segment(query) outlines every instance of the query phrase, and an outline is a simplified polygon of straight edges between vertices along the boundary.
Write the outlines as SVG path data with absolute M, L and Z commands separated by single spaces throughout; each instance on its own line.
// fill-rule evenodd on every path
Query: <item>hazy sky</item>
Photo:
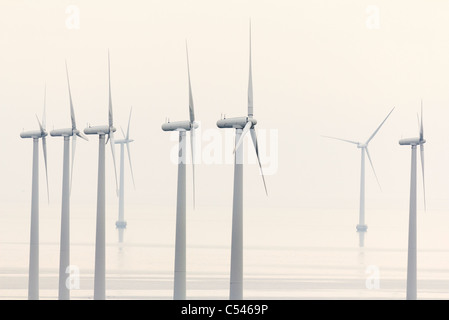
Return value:
M 229 117 L 247 115 L 249 19 L 252 25 L 254 109 L 259 137 L 269 142 L 260 145 L 264 166 L 269 172 L 266 179 L 269 197 L 265 196 L 257 164 L 251 163 L 244 168 L 244 206 L 346 207 L 358 211 L 360 175 L 360 150 L 353 145 L 320 137 L 330 135 L 352 140 L 366 140 L 392 108 L 396 108 L 368 148 L 383 190 L 378 187 L 368 161 L 366 165 L 366 208 L 408 210 L 410 171 L 410 147 L 399 146 L 398 139 L 418 135 L 417 115 L 422 97 L 424 105 L 427 210 L 449 210 L 449 134 L 447 123 L 449 119 L 449 1 L 365 1 L 361 0 L 325 1 L 270 0 L 234 1 L 117 1 L 49 0 L 33 1 L 3 0 L 0 5 L 0 115 L 3 133 L 0 163 L 0 203 L 30 202 L 31 195 L 32 141 L 19 138 L 20 131 L 38 129 L 35 114 L 42 117 L 44 83 L 47 87 L 47 129 L 70 127 L 69 105 L 64 60 L 68 63 L 72 93 L 78 127 L 83 130 L 88 123 L 98 125 L 107 124 L 107 53 L 110 49 L 113 105 L 116 128 L 126 129 L 130 107 L 134 107 L 130 132 L 134 141 L 131 146 L 136 189 L 128 188 L 126 192 L 127 203 L 168 204 L 175 202 L 177 168 L 169 156 L 177 143 L 176 137 L 160 129 L 167 116 L 173 120 L 188 120 L 188 89 L 185 43 L 187 39 L 189 50 L 191 79 L 197 120 L 201 123 L 198 139 L 202 150 L 210 150 L 221 142 L 221 163 L 208 163 L 210 157 L 201 153 L 196 168 L 197 206 L 230 205 L 232 201 L 233 165 L 225 160 L 232 151 L 233 130 L 217 129 L 216 122 L 224 114 Z M 89 142 L 78 139 L 72 197 L 74 203 L 85 202 L 95 208 L 97 181 L 98 138 L 92 135 Z M 51 203 L 60 203 L 62 175 L 62 138 L 48 137 L 48 167 Z M 116 201 L 110 149 L 107 145 L 107 202 Z M 46 195 L 42 150 L 40 150 L 41 202 L 45 203 Z M 188 199 L 191 204 L 191 169 L 189 165 L 187 173 Z M 422 208 L 422 178 L 419 174 L 418 182 L 419 208 Z M 127 186 L 132 187 L 128 163 L 126 163 Z M 251 144 L 245 143 L 245 152 L 254 155 Z

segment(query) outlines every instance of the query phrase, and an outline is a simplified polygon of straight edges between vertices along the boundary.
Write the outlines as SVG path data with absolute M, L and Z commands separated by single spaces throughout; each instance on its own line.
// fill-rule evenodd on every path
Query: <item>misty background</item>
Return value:
M 249 22 L 251 18 L 254 109 L 258 132 L 277 131 L 277 171 L 265 177 L 269 196 L 265 194 L 257 163 L 247 164 L 244 169 L 244 206 L 273 208 L 273 215 L 281 208 L 313 208 L 346 209 L 358 219 L 360 176 L 360 150 L 354 145 L 321 137 L 327 135 L 364 142 L 394 106 L 394 111 L 368 146 L 382 189 L 378 185 L 367 160 L 366 165 L 366 217 L 370 226 L 370 210 L 394 210 L 405 218 L 408 214 L 410 171 L 410 147 L 399 146 L 398 139 L 418 136 L 417 114 L 423 98 L 427 212 L 446 212 L 449 208 L 449 151 L 447 123 L 449 116 L 449 42 L 449 3 L 445 1 L 278 1 L 60 1 L 8 1 L 0 4 L 0 118 L 2 122 L 0 169 L 0 206 L 22 205 L 24 217 L 28 217 L 31 194 L 32 140 L 19 138 L 21 130 L 38 130 L 35 114 L 42 118 L 45 83 L 47 90 L 47 130 L 70 127 L 69 104 L 64 62 L 68 64 L 72 94 L 78 129 L 107 123 L 108 91 L 107 54 L 110 49 L 112 96 L 116 139 L 121 138 L 120 125 L 126 132 L 129 110 L 133 107 L 130 132 L 132 140 L 131 153 L 136 189 L 132 188 L 129 164 L 125 164 L 125 205 L 134 204 L 151 207 L 161 205 L 175 207 L 177 167 L 169 155 L 178 142 L 171 134 L 160 130 L 167 117 L 172 121 L 188 119 L 188 90 L 185 42 L 188 42 L 191 78 L 196 117 L 203 132 L 210 129 L 218 130 L 215 122 L 225 113 L 227 117 L 244 116 L 247 112 Z M 233 164 L 196 164 L 196 207 L 232 207 Z M 89 136 L 90 141 L 77 140 L 71 203 L 91 207 L 94 216 L 96 208 L 98 136 Z M 47 137 L 50 204 L 46 202 L 46 190 L 41 141 L 39 145 L 41 213 L 49 206 L 60 207 L 61 195 L 63 138 Z M 106 203 L 116 205 L 115 184 L 109 143 L 106 147 Z M 418 165 L 418 215 L 423 210 L 421 169 Z M 79 28 L 69 28 L 74 12 L 65 10 L 71 6 L 78 8 Z M 191 166 L 187 170 L 187 205 L 191 208 Z M 271 146 L 261 144 L 260 153 L 270 155 Z M 244 154 L 255 152 L 247 139 Z M 119 146 L 116 146 L 117 175 L 119 166 Z M 209 142 L 202 140 L 203 149 Z

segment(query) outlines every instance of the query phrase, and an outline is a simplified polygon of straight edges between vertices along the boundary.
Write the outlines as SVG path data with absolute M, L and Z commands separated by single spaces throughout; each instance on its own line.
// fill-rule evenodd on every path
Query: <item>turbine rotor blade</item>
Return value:
M 236 144 L 233 153 L 237 152 L 236 151 L 240 146 L 243 142 L 244 137 L 247 133 L 251 127 L 252 125 L 252 121 L 251 123 L 250 121 L 246 123 L 245 127 L 244 127 L 240 138 L 238 142 Z
M 46 129 L 46 86 L 45 84 L 44 100 L 44 107 L 42 119 L 42 124 L 41 129 L 42 127 L 44 132 Z
M 70 181 L 70 186 L 69 190 L 70 190 L 69 194 L 71 194 L 72 185 L 73 177 L 74 160 L 75 158 L 76 140 L 76 136 L 78 135 L 73 135 L 72 138 L 72 153 L 71 164 Z
M 195 129 L 193 127 L 190 131 L 191 139 L 190 144 L 191 142 L 191 148 L 192 166 L 192 171 L 193 189 L 193 206 L 195 209 L 195 132 L 194 134 Z
M 48 201 L 49 203 L 49 189 L 48 178 L 47 161 L 47 151 L 46 142 L 46 138 L 45 135 L 42 139 L 43 153 L 44 157 L 45 171 L 46 177 L 47 191 L 47 195 Z
M 357 144 L 358 146 L 359 142 L 348 140 L 334 137 L 328 136 L 321 136 L 324 137 L 334 139 L 350 143 L 355 144 Z
M 390 111 L 386 117 L 377 128 L 368 139 L 365 144 L 368 144 L 373 138 L 377 133 L 381 127 L 390 115 L 394 109 L 394 106 L 391 111 Z
M 125 139 L 126 137 L 126 140 L 129 140 L 129 135 L 130 123 L 132 111 L 132 107 L 131 106 L 130 113 L 128 123 L 127 131 L 126 135 Z
M 376 173 L 369 153 L 367 146 L 365 149 L 371 166 L 374 174 L 375 176 L 380 189 L 381 189 L 381 185 L 380 184 Z
M 129 142 L 126 142 L 126 146 L 127 150 L 129 163 L 130 167 L 131 173 L 134 189 L 135 189 L 135 182 L 133 172 L 131 159 L 130 150 Z
M 420 148 L 421 164 L 422 168 L 423 184 L 423 189 L 424 205 L 424 209 L 426 212 L 426 202 L 425 187 L 425 183 L 424 166 L 424 145 L 422 144 L 420 144 Z
M 115 148 L 114 133 L 111 129 L 108 136 L 109 136 L 110 141 L 111 149 L 113 160 L 114 169 L 116 188 L 116 193 L 118 197 L 118 187 L 117 172 L 116 167 L 115 152 Z
M 36 114 L 36 118 L 38 122 L 41 133 L 43 135 L 45 131 L 42 124 L 41 123 L 37 115 Z
M 266 194 L 268 197 L 268 194 L 266 184 L 264 177 L 262 168 L 260 160 L 258 147 L 257 138 L 256 132 L 254 128 L 251 128 L 250 132 L 251 134 L 252 139 L 256 154 L 260 170 L 260 171 L 263 181 Z
M 187 43 L 186 41 L 186 45 L 187 63 L 188 75 L 189 93 L 189 111 L 190 121 L 192 124 L 195 120 L 194 107 L 192 91 L 191 86 L 190 76 L 189 59 L 188 52 Z
M 252 76 L 252 67 L 251 48 L 251 24 L 250 22 L 249 31 L 249 71 L 248 90 L 248 117 L 253 117 L 253 95 Z
M 68 70 L 67 65 L 67 61 L 66 64 L 66 71 L 68 88 L 70 105 L 70 109 L 72 128 L 74 130 L 76 130 L 76 125 L 75 116 L 72 99 L 70 86 Z
M 420 141 L 423 141 L 424 136 L 423 123 L 423 112 L 422 99 L 421 102 L 421 112 L 420 129 Z
M 112 103 L 111 90 L 111 86 L 110 67 L 110 62 L 109 49 L 108 52 L 108 72 L 109 96 L 109 114 L 108 112 L 109 127 L 112 127 L 113 125 L 113 118 Z
M 85 135 L 80 131 L 76 133 L 76 137 L 77 136 L 87 141 L 89 141 L 86 135 Z

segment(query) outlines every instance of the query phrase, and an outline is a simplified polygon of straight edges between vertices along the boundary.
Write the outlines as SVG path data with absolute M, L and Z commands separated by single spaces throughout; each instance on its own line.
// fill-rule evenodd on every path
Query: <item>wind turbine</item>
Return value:
M 422 101 L 421 102 L 421 115 L 419 137 L 411 138 L 407 138 L 399 140 L 400 145 L 411 145 L 411 170 L 410 191 L 409 214 L 408 254 L 407 269 L 407 277 L 406 300 L 417 300 L 417 158 L 417 146 L 420 145 L 420 151 L 422 171 L 423 180 L 424 208 L 426 207 L 425 195 L 424 172 L 424 144 L 426 141 L 424 138 L 423 126 Z
M 198 128 L 198 124 L 195 120 L 194 106 L 190 78 L 188 51 L 186 43 L 187 63 L 189 90 L 189 110 L 190 120 L 185 121 L 167 122 L 162 125 L 162 131 L 179 131 L 179 137 L 178 169 L 177 188 L 176 226 L 175 243 L 175 255 L 174 278 L 174 294 L 173 296 L 175 300 L 182 300 L 186 299 L 186 170 L 185 166 L 186 162 L 186 131 L 190 131 L 193 178 L 193 202 L 195 207 L 194 155 L 195 135 L 195 129 Z
M 99 141 L 98 174 L 97 201 L 96 232 L 95 259 L 94 284 L 94 299 L 103 300 L 105 299 L 105 146 L 110 139 L 110 142 L 114 167 L 114 171 L 116 180 L 116 191 L 118 194 L 117 187 L 117 177 L 115 159 L 115 152 L 114 133 L 116 129 L 113 125 L 112 98 L 111 95 L 110 66 L 109 51 L 108 54 L 108 65 L 109 87 L 109 106 L 108 125 L 94 126 L 90 126 L 84 129 L 84 133 L 88 135 L 99 135 Z M 105 135 L 108 135 L 108 141 L 105 141 Z
M 52 130 L 50 133 L 51 136 L 62 136 L 64 140 L 63 157 L 63 169 L 62 192 L 61 221 L 60 246 L 59 284 L 58 299 L 62 300 L 66 300 L 70 298 L 70 290 L 66 283 L 67 273 L 67 269 L 70 265 L 70 199 L 71 183 L 73 175 L 73 168 L 77 136 L 85 140 L 88 140 L 86 136 L 80 131 L 76 127 L 75 115 L 72 101 L 70 85 L 68 71 L 66 62 L 66 71 L 69 97 L 71 121 L 72 127 L 70 128 Z M 72 137 L 72 150 L 71 169 L 69 172 L 70 160 L 70 137 Z
M 47 171 L 47 158 L 46 137 L 48 134 L 46 131 L 46 88 L 44 94 L 44 110 L 41 124 L 36 114 L 36 116 L 39 126 L 39 130 L 25 131 L 20 134 L 21 138 L 33 138 L 33 153 L 32 176 L 31 216 L 30 241 L 29 268 L 28 291 L 28 300 L 35 300 L 39 299 L 39 159 L 38 155 L 39 143 L 39 139 L 42 139 L 42 144 L 45 167 L 47 186 L 47 197 L 49 202 L 48 174 Z
M 243 299 L 243 143 L 244 136 L 250 131 L 251 136 L 257 157 L 265 189 L 265 193 L 268 195 L 259 156 L 257 138 L 255 127 L 257 121 L 253 116 L 253 97 L 252 78 L 251 55 L 251 26 L 250 24 L 249 47 L 249 71 L 248 94 L 248 115 L 243 117 L 227 118 L 221 119 L 217 121 L 217 128 L 232 128 L 236 130 L 235 145 L 234 152 L 235 156 L 234 171 L 233 211 L 232 218 L 232 232 L 231 255 L 230 282 L 230 299 L 233 300 Z
M 375 171 L 369 152 L 368 147 L 369 142 L 372 140 L 394 109 L 393 107 L 386 117 L 366 141 L 367 142 L 360 142 L 343 139 L 333 137 L 325 136 L 324 137 L 335 139 L 350 143 L 355 144 L 361 149 L 361 170 L 360 193 L 360 200 L 359 219 L 359 223 L 356 227 L 356 229 L 359 234 L 359 246 L 362 247 L 364 246 L 364 234 L 367 230 L 368 227 L 365 223 L 365 152 L 368 157 L 371 166 L 376 179 L 380 188 L 380 184 Z
M 131 158 L 129 144 L 135 140 L 130 139 L 129 136 L 130 122 L 131 118 L 132 108 L 131 108 L 129 116 L 128 126 L 126 136 L 122 130 L 123 137 L 125 139 L 115 140 L 115 144 L 120 144 L 120 174 L 119 197 L 119 212 L 118 221 L 116 221 L 116 227 L 119 232 L 119 242 L 123 242 L 123 232 L 126 227 L 127 223 L 124 219 L 124 146 L 126 145 L 128 156 L 129 163 L 134 187 L 135 187 L 134 179 L 131 161 Z

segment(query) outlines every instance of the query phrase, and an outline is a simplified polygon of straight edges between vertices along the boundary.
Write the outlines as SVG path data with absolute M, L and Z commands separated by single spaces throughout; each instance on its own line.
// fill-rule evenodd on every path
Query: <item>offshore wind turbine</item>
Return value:
M 98 135 L 99 137 L 98 175 L 97 194 L 96 236 L 95 251 L 94 291 L 94 299 L 101 300 L 105 300 L 105 146 L 110 139 L 111 149 L 114 167 L 114 171 L 116 180 L 116 191 L 118 194 L 117 187 L 117 177 L 115 159 L 115 152 L 114 133 L 116 129 L 113 124 L 113 116 L 111 90 L 110 71 L 110 66 L 109 51 L 108 54 L 108 68 L 109 90 L 109 102 L 108 125 L 90 126 L 84 129 L 84 133 L 88 135 Z M 104 140 L 106 135 L 108 135 L 108 141 Z
M 135 140 L 129 139 L 130 119 L 131 121 L 132 107 L 129 115 L 128 126 L 126 134 L 122 131 L 124 138 L 119 140 L 115 140 L 115 144 L 120 144 L 120 173 L 119 196 L 119 212 L 118 219 L 116 222 L 116 227 L 119 233 L 119 243 L 123 242 L 123 233 L 125 228 L 127 224 L 124 218 L 124 148 L 126 144 L 126 146 L 128 155 L 128 159 L 130 167 L 133 184 L 135 188 L 134 178 L 133 174 L 129 144 Z
M 423 122 L 422 107 L 422 101 L 421 104 L 421 115 L 419 137 L 411 138 L 407 138 L 399 140 L 400 145 L 411 145 L 411 170 L 410 191 L 409 214 L 408 252 L 407 265 L 407 276 L 406 299 L 409 300 L 417 300 L 417 158 L 417 146 L 420 145 L 420 151 L 422 171 L 423 181 L 424 203 L 424 208 L 426 207 L 425 196 L 424 169 L 424 144 L 426 141 L 424 138 Z
M 66 71 L 70 106 L 71 128 L 57 129 L 51 131 L 50 136 L 62 136 L 64 140 L 63 151 L 63 168 L 62 191 L 61 220 L 60 245 L 59 283 L 58 299 L 62 300 L 66 300 L 70 298 L 70 290 L 66 283 L 67 277 L 67 269 L 70 265 L 70 199 L 71 183 L 73 175 L 73 168 L 77 136 L 85 140 L 89 140 L 82 132 L 77 129 L 76 124 L 70 86 L 68 71 L 66 62 Z M 71 170 L 69 169 L 70 163 L 70 139 L 72 136 L 72 147 Z
M 46 88 L 44 94 L 44 110 L 41 124 L 36 114 L 36 116 L 39 126 L 39 130 L 25 131 L 20 134 L 21 138 L 33 138 L 33 152 L 32 175 L 31 215 L 30 240 L 29 265 L 28 292 L 28 300 L 35 300 L 39 299 L 39 158 L 38 154 L 39 150 L 39 139 L 42 139 L 42 144 L 45 167 L 47 186 L 47 197 L 49 202 L 48 174 L 47 169 L 47 158 L 46 137 L 48 134 L 46 130 Z
M 376 129 L 365 142 L 360 142 L 338 138 L 327 136 L 323 136 L 325 137 L 339 140 L 357 145 L 357 148 L 361 149 L 361 159 L 360 192 L 359 222 L 356 227 L 356 229 L 359 234 L 359 246 L 362 247 L 364 246 L 364 234 L 367 230 L 368 227 L 365 222 L 365 152 L 368 157 L 370 164 L 379 186 L 380 188 L 380 184 L 375 171 L 369 152 L 368 147 L 369 142 L 371 141 L 385 122 L 394 109 L 393 107 L 385 118 Z
M 177 190 L 176 222 L 175 241 L 175 255 L 174 278 L 174 289 L 173 298 L 176 300 L 186 300 L 186 166 L 186 131 L 190 131 L 193 178 L 193 203 L 195 207 L 195 185 L 194 156 L 195 134 L 195 129 L 198 128 L 198 124 L 195 120 L 194 106 L 190 79 L 189 60 L 187 47 L 187 43 L 186 45 L 188 78 L 189 88 L 189 112 L 190 120 L 171 122 L 167 122 L 162 125 L 162 131 L 179 131 L 179 137 L 178 167 Z
M 253 116 L 253 97 L 251 51 L 251 27 L 250 25 L 249 46 L 249 71 L 248 94 L 248 115 L 243 117 L 227 118 L 221 119 L 217 121 L 217 128 L 232 128 L 236 130 L 235 144 L 234 153 L 235 157 L 234 170 L 234 183 L 233 200 L 232 223 L 231 257 L 230 278 L 230 291 L 229 298 L 232 300 L 239 300 L 243 299 L 243 144 L 243 140 L 245 135 L 250 132 L 257 157 L 266 194 L 268 195 L 259 155 L 257 139 L 255 128 L 257 121 Z

